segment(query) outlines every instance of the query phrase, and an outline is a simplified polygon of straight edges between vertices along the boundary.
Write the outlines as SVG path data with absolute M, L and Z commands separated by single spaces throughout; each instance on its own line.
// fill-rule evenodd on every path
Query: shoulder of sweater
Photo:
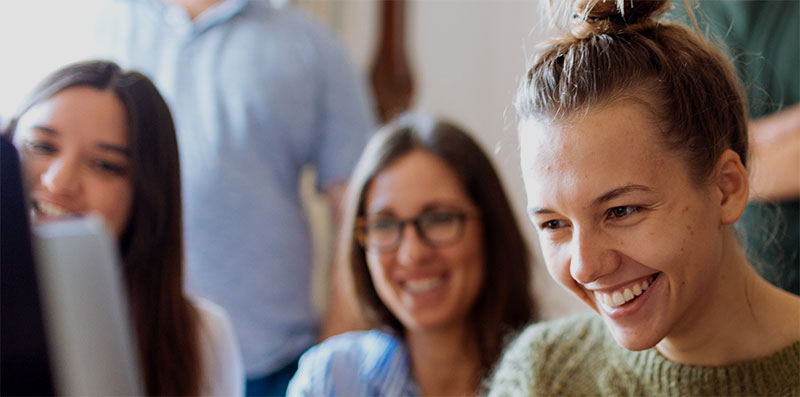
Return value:
M 577 345 L 581 345 L 596 342 L 605 338 L 605 326 L 601 318 L 592 312 L 587 314 L 579 314 L 536 323 L 529 326 L 521 333 L 513 344 L 518 348 L 528 346 L 532 349 L 543 349 L 552 350 L 552 348 L 562 347 L 572 349 Z
M 608 357 L 605 350 L 608 346 L 604 322 L 595 313 L 570 316 L 529 325 L 508 347 L 490 382 L 490 396 L 545 395 L 571 394 L 575 391 L 579 394 L 591 394 L 597 390 L 593 387 L 596 369 L 604 367 Z

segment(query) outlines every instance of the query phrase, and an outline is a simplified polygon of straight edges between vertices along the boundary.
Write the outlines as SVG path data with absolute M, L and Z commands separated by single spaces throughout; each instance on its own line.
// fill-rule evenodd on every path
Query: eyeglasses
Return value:
M 436 209 L 425 212 L 414 218 L 404 219 L 398 219 L 388 216 L 369 216 L 359 217 L 356 222 L 355 234 L 360 244 L 367 249 L 375 249 L 381 252 L 388 252 L 398 248 L 402 240 L 406 224 L 412 224 L 421 240 L 430 246 L 437 247 L 445 246 L 456 243 L 462 236 L 466 219 L 477 214 L 473 212 L 467 212 L 455 209 Z

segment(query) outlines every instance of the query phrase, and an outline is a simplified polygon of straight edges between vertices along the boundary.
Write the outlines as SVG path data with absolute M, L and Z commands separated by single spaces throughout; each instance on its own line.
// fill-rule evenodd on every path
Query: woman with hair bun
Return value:
M 527 327 L 505 353 L 491 380 L 490 395 L 800 395 L 800 299 L 769 284 L 754 271 L 740 246 L 733 224 L 740 218 L 749 197 L 747 164 L 748 144 L 746 110 L 731 63 L 717 49 L 685 27 L 659 18 L 670 6 L 670 1 L 580 1 L 572 14 L 573 25 L 568 34 L 540 46 L 514 101 L 518 113 L 522 172 L 528 198 L 528 214 L 537 229 L 548 272 L 595 312 Z

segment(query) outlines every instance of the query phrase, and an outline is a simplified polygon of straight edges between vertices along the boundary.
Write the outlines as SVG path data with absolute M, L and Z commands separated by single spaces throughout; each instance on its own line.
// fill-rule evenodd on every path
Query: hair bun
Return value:
M 656 17 L 669 9 L 671 5 L 670 0 L 579 0 L 576 4 L 572 15 L 573 21 L 573 33 L 578 37 L 586 37 L 592 34 L 604 34 L 622 30 L 636 30 L 637 26 L 646 25 Z

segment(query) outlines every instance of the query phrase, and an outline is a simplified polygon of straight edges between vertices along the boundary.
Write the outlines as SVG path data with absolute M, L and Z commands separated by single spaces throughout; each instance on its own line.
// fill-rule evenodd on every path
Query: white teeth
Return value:
M 609 307 L 615 307 L 620 306 L 627 302 L 632 300 L 636 297 L 641 295 L 650 285 L 654 281 L 654 277 L 649 277 L 648 279 L 636 284 L 631 287 L 608 294 L 606 293 L 595 291 L 595 297 L 597 301 L 602 303 Z
M 433 278 L 430 278 L 411 281 L 409 280 L 405 282 L 405 288 L 411 292 L 416 293 L 425 292 L 437 287 L 444 282 L 444 277 L 437 277 Z
M 623 296 L 626 302 L 632 300 L 634 297 L 634 295 L 631 290 L 626 288 L 623 293 Z
M 63 208 L 54 204 L 48 203 L 49 202 L 38 201 L 36 204 L 37 209 L 43 214 L 47 216 L 59 217 L 64 216 L 69 214 L 70 212 Z
M 619 306 L 626 302 L 623 296 L 620 292 L 614 292 L 612 295 L 612 300 L 615 306 Z

